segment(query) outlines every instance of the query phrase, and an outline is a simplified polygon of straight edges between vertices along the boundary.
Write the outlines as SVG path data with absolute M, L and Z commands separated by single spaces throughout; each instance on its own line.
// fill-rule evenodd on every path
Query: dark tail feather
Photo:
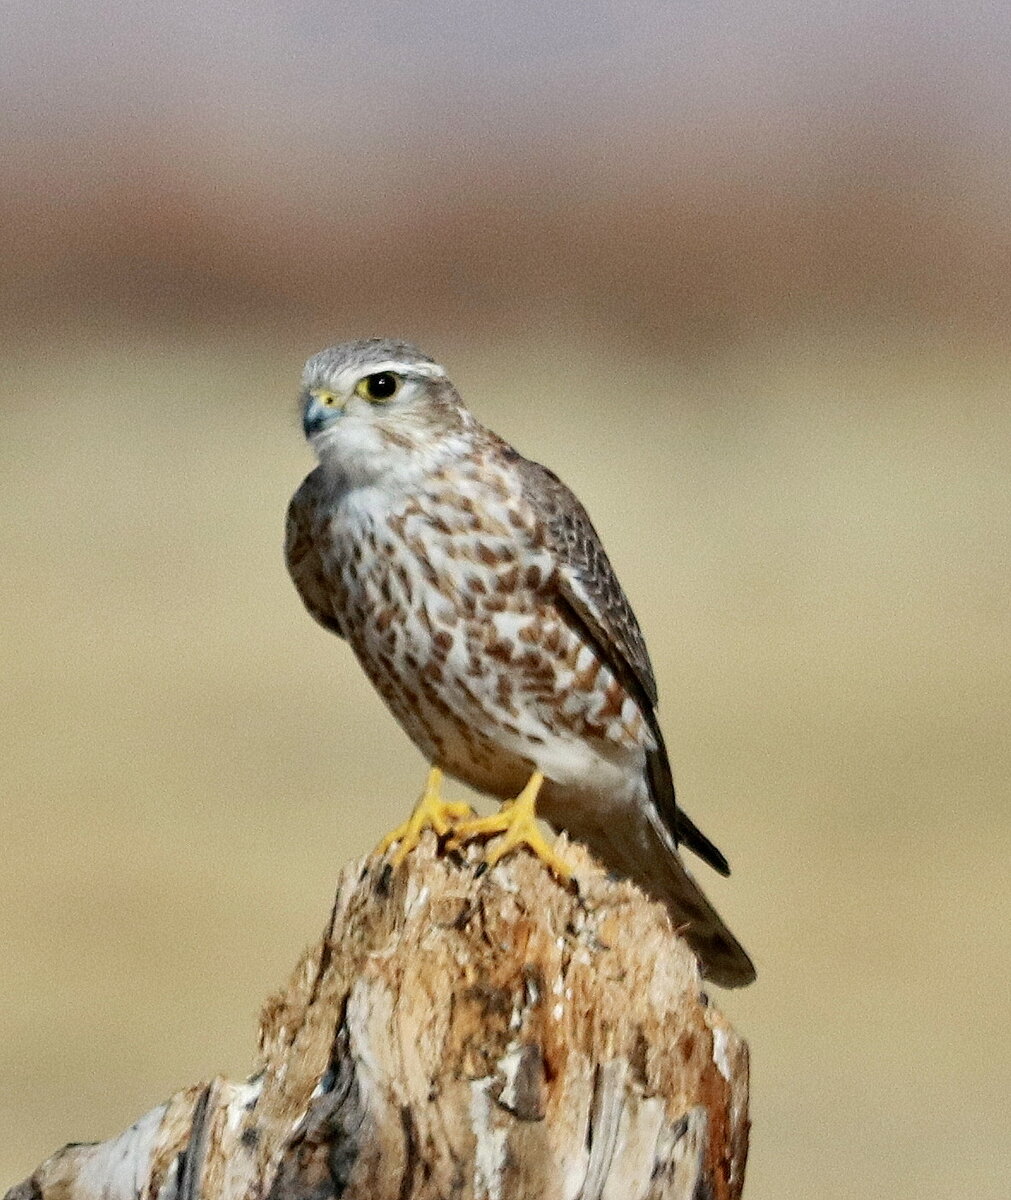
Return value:
M 723 987 L 740 987 L 752 983 L 756 977 L 755 968 L 749 956 L 679 860 L 672 856 L 666 894 L 660 897 L 666 904 L 673 922 L 698 957 L 704 977 Z
M 730 875 L 730 866 L 725 856 L 698 828 L 686 814 L 679 807 L 676 818 L 676 839 L 724 877 Z
M 656 748 L 648 753 L 646 766 L 649 791 L 658 814 L 672 831 L 677 842 L 684 845 L 722 875 L 729 876 L 730 868 L 727 860 L 720 850 L 707 838 L 681 809 L 677 803 L 672 774 L 661 730 L 653 713 L 651 727 L 656 743 Z
M 671 834 L 645 795 L 633 819 L 627 823 L 616 823 L 600 830 L 590 841 L 591 848 L 610 869 L 632 879 L 649 895 L 665 904 L 673 924 L 695 953 L 705 978 L 723 987 L 743 987 L 756 979 L 756 972 L 751 959 L 689 873 L 673 845 Z

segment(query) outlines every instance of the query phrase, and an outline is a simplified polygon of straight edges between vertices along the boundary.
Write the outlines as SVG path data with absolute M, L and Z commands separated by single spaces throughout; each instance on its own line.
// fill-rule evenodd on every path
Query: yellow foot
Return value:
M 449 832 L 452 822 L 459 821 L 473 812 L 470 806 L 463 802 L 448 802 L 441 798 L 442 771 L 433 765 L 429 772 L 424 792 L 407 822 L 387 835 L 377 847 L 375 853 L 382 856 L 395 842 L 401 843 L 391 863 L 395 869 L 418 844 L 425 829 L 431 827 L 440 838 Z
M 469 840 L 505 834 L 496 846 L 488 852 L 485 861 L 490 868 L 519 846 L 526 846 L 558 876 L 566 881 L 572 878 L 573 870 L 545 839 L 537 824 L 535 809 L 536 798 L 544 781 L 543 773 L 535 771 L 521 793 L 514 800 L 506 802 L 498 813 L 492 816 L 462 822 L 454 827 L 448 846 L 457 849 Z

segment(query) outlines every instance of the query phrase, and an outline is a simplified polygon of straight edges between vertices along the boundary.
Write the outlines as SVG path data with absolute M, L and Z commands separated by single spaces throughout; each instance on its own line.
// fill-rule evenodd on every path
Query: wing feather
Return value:
M 549 544 L 557 556 L 561 586 L 561 599 L 621 684 L 637 702 L 652 731 L 656 747 L 647 753 L 647 777 L 650 794 L 660 817 L 677 841 L 687 846 L 721 874 L 730 874 L 726 858 L 678 806 L 669 759 L 655 712 L 658 696 L 655 677 L 641 629 L 589 516 L 575 495 L 552 471 L 513 452 L 525 494 L 545 523 Z
M 319 624 L 340 637 L 345 637 L 335 610 L 333 597 L 321 559 L 318 534 L 317 478 L 315 470 L 303 482 L 292 498 L 287 512 L 285 550 L 286 565 L 298 592 L 307 610 Z
M 552 472 L 539 464 L 518 456 L 517 461 L 526 494 L 545 523 L 550 544 L 559 560 L 564 597 L 591 632 L 608 665 L 616 669 L 623 683 L 630 674 L 635 682 L 634 694 L 645 699 L 649 711 L 657 704 L 657 685 L 641 629 L 588 514 L 571 490 Z

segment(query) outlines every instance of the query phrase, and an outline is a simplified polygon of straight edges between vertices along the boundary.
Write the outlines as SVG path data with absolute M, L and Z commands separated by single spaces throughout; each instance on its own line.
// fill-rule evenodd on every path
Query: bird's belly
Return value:
M 565 760 L 582 751 L 578 739 L 557 735 L 541 714 L 548 684 L 542 679 L 542 692 L 525 686 L 530 682 L 514 669 L 469 648 L 477 636 L 466 620 L 449 620 L 445 605 L 441 609 L 407 612 L 392 638 L 379 636 L 369 627 L 351 641 L 362 665 L 400 724 L 427 758 L 476 789 L 502 797 L 515 795 L 538 766 L 544 771 L 550 758 L 552 771 L 570 774 L 574 766 Z
M 630 770 L 640 770 L 648 734 L 638 708 L 555 606 L 550 580 L 555 564 L 547 551 L 496 548 L 495 554 L 462 553 L 459 540 L 427 538 L 423 556 L 410 541 L 385 528 L 373 535 L 374 551 L 358 557 L 357 569 L 342 571 L 348 638 L 363 668 L 404 729 L 427 758 L 478 790 L 502 797 L 515 795 L 535 768 L 563 789 L 604 790 L 627 779 Z

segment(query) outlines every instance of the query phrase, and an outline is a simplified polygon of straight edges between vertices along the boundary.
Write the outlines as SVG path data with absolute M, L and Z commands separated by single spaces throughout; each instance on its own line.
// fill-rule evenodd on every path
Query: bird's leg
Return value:
M 491 816 L 462 822 L 455 827 L 448 844 L 450 848 L 459 847 L 469 840 L 503 834 L 501 841 L 487 854 L 485 861 L 490 868 L 516 848 L 525 845 L 557 875 L 564 880 L 572 879 L 572 869 L 547 841 L 537 825 L 535 803 L 545 776 L 536 770 L 516 799 L 505 802 L 499 812 Z
M 401 843 L 391 863 L 395 869 L 418 844 L 425 829 L 431 827 L 440 838 L 449 832 L 451 823 L 458 821 L 472 813 L 471 806 L 464 802 L 453 802 L 444 800 L 441 795 L 443 774 L 440 768 L 432 766 L 429 771 L 424 791 L 408 821 L 387 835 L 377 847 L 375 853 L 382 856 L 395 842 Z

